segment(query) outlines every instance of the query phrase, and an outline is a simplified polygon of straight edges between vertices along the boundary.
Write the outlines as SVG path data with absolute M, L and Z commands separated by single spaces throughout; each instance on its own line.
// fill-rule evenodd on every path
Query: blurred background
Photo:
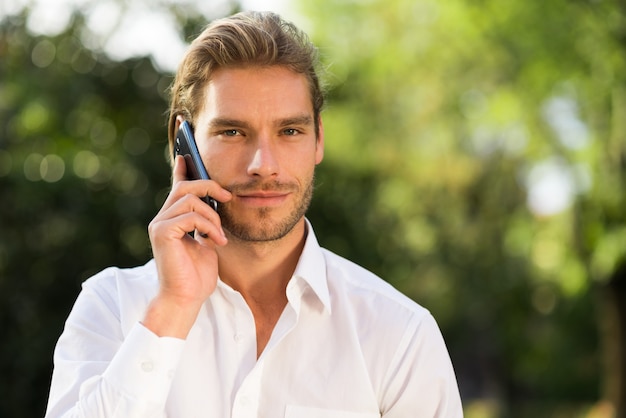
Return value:
M 307 31 L 321 50 L 329 96 L 325 113 L 326 157 L 319 169 L 316 196 L 309 214 L 322 245 L 365 266 L 429 309 L 439 322 L 455 366 L 467 417 L 626 417 L 626 5 L 616 0 L 445 0 L 337 0 L 262 2 L 167 0 L 4 0 L 0 5 L 0 369 L 0 417 L 36 417 L 44 413 L 51 373 L 53 348 L 84 279 L 108 265 L 129 266 L 145 263 L 151 256 L 146 229 L 168 192 L 170 174 L 166 158 L 167 89 L 186 45 L 209 20 L 246 8 L 275 9 Z

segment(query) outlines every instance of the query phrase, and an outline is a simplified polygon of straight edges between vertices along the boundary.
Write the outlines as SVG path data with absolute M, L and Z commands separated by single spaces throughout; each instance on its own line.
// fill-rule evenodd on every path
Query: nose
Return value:
M 254 143 L 251 160 L 248 166 L 248 175 L 260 177 L 268 177 L 277 176 L 279 165 L 275 149 L 274 148 L 271 139 L 266 137 L 258 138 Z

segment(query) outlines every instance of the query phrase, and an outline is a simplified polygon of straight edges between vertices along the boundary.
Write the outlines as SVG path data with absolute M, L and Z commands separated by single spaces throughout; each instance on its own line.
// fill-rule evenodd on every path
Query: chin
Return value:
M 225 230 L 229 232 L 231 236 L 240 241 L 251 242 L 270 242 L 280 240 L 290 233 L 302 219 L 303 215 L 299 216 L 297 212 L 293 213 L 289 216 L 280 218 L 270 209 L 258 209 L 251 220 L 233 220 L 228 212 L 221 214 L 222 218 L 222 225 Z

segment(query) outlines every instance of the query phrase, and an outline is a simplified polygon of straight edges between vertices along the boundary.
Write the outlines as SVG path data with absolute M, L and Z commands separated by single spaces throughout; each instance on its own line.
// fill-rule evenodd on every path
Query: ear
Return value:
M 316 152 L 315 159 L 316 165 L 321 163 L 323 159 L 324 153 L 324 131 L 323 127 L 322 118 L 320 114 L 318 125 L 318 134 L 316 140 Z
M 176 116 L 175 123 L 175 128 L 173 134 L 174 135 L 171 139 L 170 143 L 169 144 L 170 156 L 170 160 L 172 168 L 173 170 L 175 167 L 175 159 L 174 154 L 175 140 L 176 136 L 181 124 L 185 120 L 183 116 L 179 114 L 179 115 Z
M 183 116 L 184 115 L 178 114 L 180 115 L 177 115 L 175 123 L 175 131 L 177 132 L 180 127 L 181 123 L 185 120 Z

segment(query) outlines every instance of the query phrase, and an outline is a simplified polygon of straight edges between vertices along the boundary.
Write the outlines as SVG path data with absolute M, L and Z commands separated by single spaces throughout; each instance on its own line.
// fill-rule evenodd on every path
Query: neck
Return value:
M 306 237 L 306 226 L 303 218 L 288 234 L 277 240 L 265 242 L 244 242 L 229 236 L 229 242 L 226 246 L 218 248 L 219 260 L 219 274 L 222 281 L 241 293 L 248 303 L 270 303 L 274 300 L 284 299 L 286 286 L 293 274 L 303 249 Z
M 274 327 L 287 303 L 286 286 L 294 272 L 303 249 L 306 237 L 306 229 L 304 218 L 286 236 L 278 240 L 265 243 L 254 243 L 239 241 L 229 236 L 229 243 L 223 247 L 218 247 L 219 271 L 220 279 L 237 291 L 243 296 L 255 319 L 257 347 L 257 358 L 261 355 L 272 334 Z

